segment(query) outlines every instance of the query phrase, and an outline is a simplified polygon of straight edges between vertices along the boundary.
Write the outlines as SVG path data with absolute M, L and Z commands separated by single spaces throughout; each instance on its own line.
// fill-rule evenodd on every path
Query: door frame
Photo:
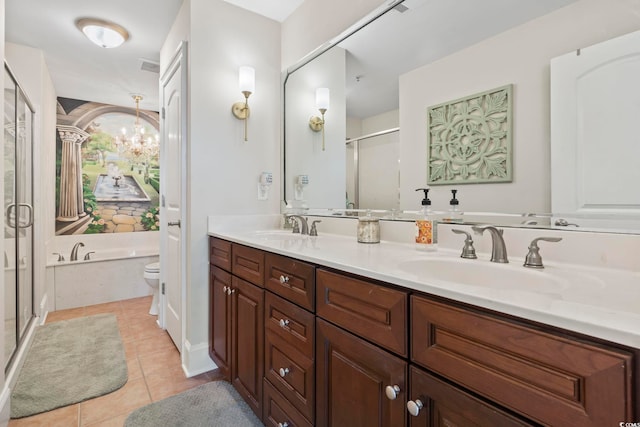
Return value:
M 187 248 L 189 223 L 186 219 L 187 203 L 187 188 L 184 176 L 187 170 L 188 136 L 188 120 L 187 116 L 188 106 L 188 41 L 182 41 L 172 59 L 169 66 L 159 81 L 161 100 L 161 118 L 160 123 L 161 135 L 165 134 L 165 123 L 163 111 L 165 106 L 164 87 L 179 69 L 181 76 L 181 106 L 181 149 L 180 164 L 182 177 L 180 186 L 181 190 L 180 232 L 181 246 L 180 263 L 182 267 L 180 276 L 181 302 L 181 342 L 180 346 L 181 358 L 184 354 L 183 350 L 186 335 L 187 291 L 188 266 Z M 166 274 L 162 264 L 167 262 L 167 222 L 162 184 L 166 179 L 167 169 L 166 165 L 168 160 L 165 154 L 165 144 L 163 143 L 160 150 L 160 190 L 160 219 L 161 223 L 160 232 L 160 285 L 159 306 L 160 304 L 158 323 L 161 328 L 166 329 L 166 299 L 162 289 L 166 280 Z

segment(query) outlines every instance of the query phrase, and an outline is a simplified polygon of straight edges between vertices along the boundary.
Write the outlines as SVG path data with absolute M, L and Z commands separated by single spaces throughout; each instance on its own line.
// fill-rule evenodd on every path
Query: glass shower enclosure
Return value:
M 9 68 L 5 63 L 4 89 L 4 286 L 4 316 L 5 344 L 4 359 L 5 373 L 9 369 L 18 349 L 23 341 L 25 334 L 34 318 L 33 249 L 33 139 L 34 109 Z

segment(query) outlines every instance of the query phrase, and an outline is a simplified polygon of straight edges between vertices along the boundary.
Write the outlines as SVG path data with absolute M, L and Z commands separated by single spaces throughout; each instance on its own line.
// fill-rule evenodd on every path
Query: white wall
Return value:
M 338 35 L 376 8 L 387 2 L 379 0 L 350 0 L 346 2 L 342 0 L 305 0 L 282 24 L 282 38 L 281 42 L 282 54 L 282 70 L 292 65 L 303 57 L 329 40 Z
M 458 185 L 461 210 L 472 211 L 522 212 L 550 212 L 550 186 L 549 63 L 553 57 L 640 29 L 640 4 L 633 0 L 582 0 L 496 36 L 436 62 L 405 74 L 400 78 L 401 176 L 401 209 L 417 209 L 414 189 L 426 184 L 426 167 L 427 163 L 426 138 L 427 134 L 426 111 L 427 107 L 508 84 L 514 83 L 513 183 Z M 447 210 L 451 186 L 434 186 L 430 195 L 435 210 Z
M 345 104 L 345 52 L 342 48 L 334 47 L 318 58 L 290 75 L 286 85 L 287 89 L 285 102 L 287 110 L 286 133 L 287 137 L 286 152 L 286 159 L 297 159 L 297 161 L 288 161 L 285 179 L 286 199 L 296 207 L 305 205 L 312 208 L 341 207 L 345 206 L 346 179 L 345 156 L 346 115 Z M 317 87 L 327 87 L 330 91 L 330 106 L 325 115 L 325 151 L 322 150 L 322 132 L 313 132 L 309 127 L 309 117 L 321 115 L 315 106 L 315 92 Z M 294 181 L 298 175 L 309 175 L 309 184 L 303 190 L 303 200 L 295 200 Z
M 185 338 L 192 348 L 198 348 L 208 355 L 208 253 L 207 216 L 214 214 L 255 214 L 278 213 L 281 183 L 280 173 L 280 26 L 277 22 L 236 7 L 220 0 L 187 0 L 161 51 L 161 68 L 167 67 L 167 61 L 177 49 L 180 40 L 189 39 L 189 120 L 188 163 L 186 172 L 188 214 L 187 249 L 187 308 L 184 314 L 187 326 Z M 256 72 L 256 88 L 249 100 L 251 111 L 247 143 L 243 139 L 243 123 L 231 114 L 232 104 L 243 99 L 238 87 L 238 68 L 242 65 L 252 65 Z M 268 201 L 257 201 L 257 187 L 259 175 L 264 171 L 273 172 L 273 183 Z M 190 361 L 186 360 L 188 371 L 197 371 L 198 367 L 189 366 Z

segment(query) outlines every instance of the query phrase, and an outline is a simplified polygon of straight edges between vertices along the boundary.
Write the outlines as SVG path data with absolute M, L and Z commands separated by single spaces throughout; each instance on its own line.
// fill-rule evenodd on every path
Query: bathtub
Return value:
M 84 238 L 85 246 L 78 249 L 78 261 L 70 261 L 70 252 L 75 242 L 66 238 L 57 250 L 51 249 L 47 258 L 47 287 L 53 295 L 53 301 L 49 301 L 48 310 L 53 311 L 116 301 L 151 295 L 152 292 L 143 277 L 145 265 L 159 261 L 159 245 L 150 240 L 151 245 L 139 246 L 113 247 L 113 241 L 100 247 L 93 240 Z M 65 261 L 58 261 L 58 257 L 54 252 L 62 253 Z M 83 259 L 88 252 L 93 252 L 88 260 Z

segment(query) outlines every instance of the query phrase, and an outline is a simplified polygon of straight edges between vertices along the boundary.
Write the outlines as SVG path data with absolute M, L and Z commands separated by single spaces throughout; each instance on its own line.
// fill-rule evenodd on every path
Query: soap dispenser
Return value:
M 457 190 L 451 190 L 452 194 L 452 198 L 450 201 L 450 208 L 446 214 L 443 218 L 443 222 L 450 223 L 463 223 L 463 217 L 462 219 L 463 212 L 459 210 L 459 201 L 456 197 Z
M 430 207 L 431 202 L 428 196 L 429 189 L 425 188 L 419 188 L 414 191 L 424 191 L 424 197 L 421 202 L 421 209 L 419 213 L 419 216 L 415 223 L 415 239 L 416 249 L 423 251 L 436 251 L 437 225 Z

